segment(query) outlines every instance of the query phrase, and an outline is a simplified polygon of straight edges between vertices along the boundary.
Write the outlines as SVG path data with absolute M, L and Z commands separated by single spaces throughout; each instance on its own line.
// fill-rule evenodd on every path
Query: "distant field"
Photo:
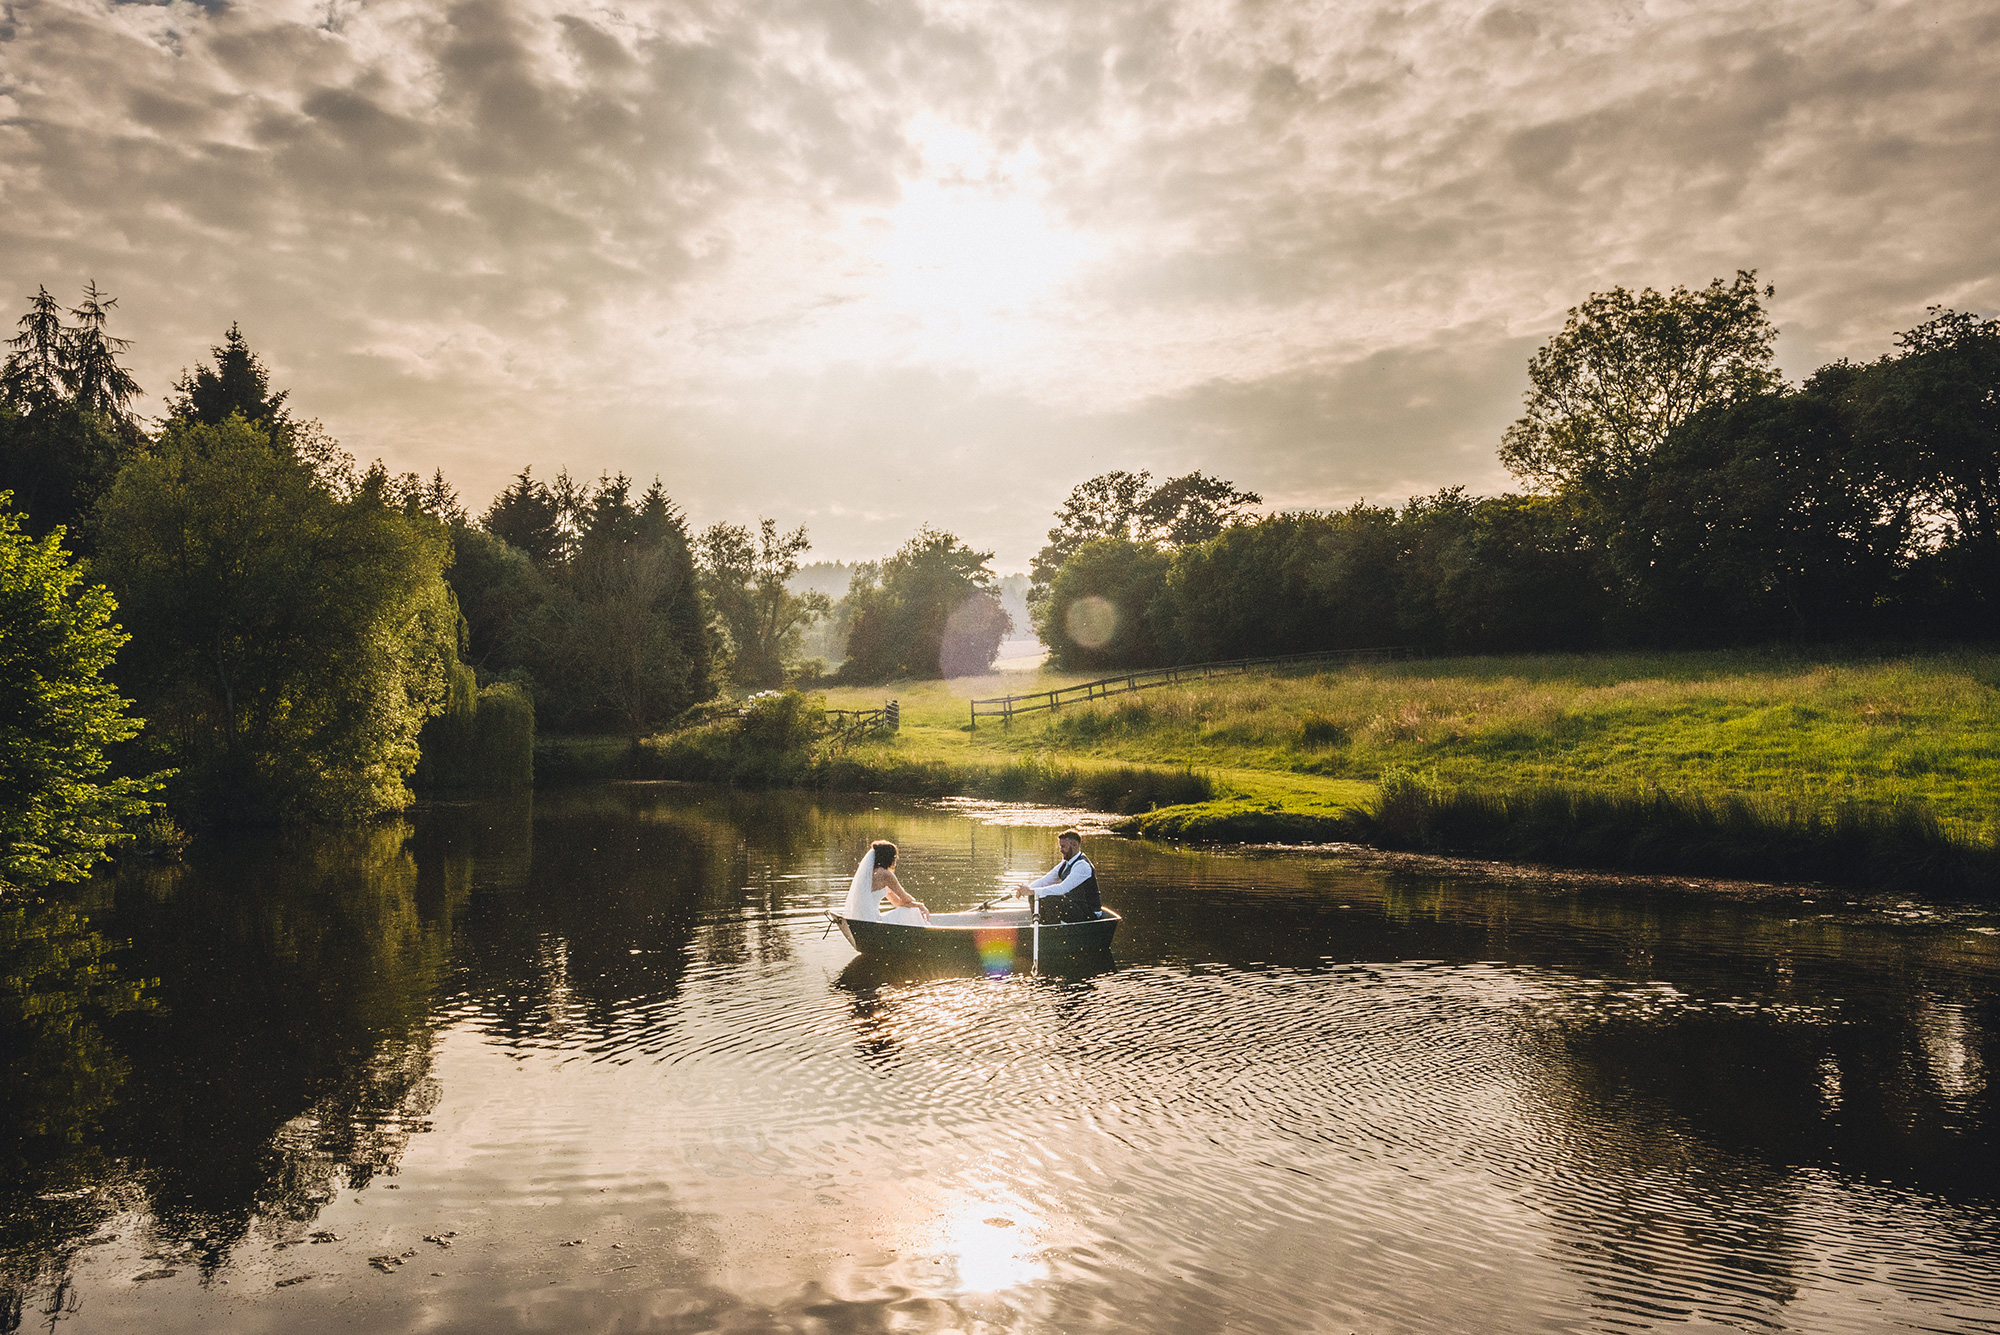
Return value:
M 865 749 L 957 761 L 1030 757 L 1073 765 L 1140 763 L 1205 770 L 1227 788 L 1292 809 L 1331 807 L 1363 800 L 1382 771 L 1402 767 L 1479 789 L 1504 790 L 1554 782 L 1617 791 L 1653 786 L 1675 792 L 1759 794 L 1805 804 L 1918 800 L 1967 831 L 1991 829 L 2000 813 L 2000 653 L 1817 656 L 1742 652 L 1576 655 L 1448 659 L 1222 680 L 1143 692 L 967 732 L 967 699 L 1080 683 L 1088 675 L 1012 671 L 981 679 L 828 690 L 828 705 L 849 708 L 899 699 L 905 724 L 901 737 Z

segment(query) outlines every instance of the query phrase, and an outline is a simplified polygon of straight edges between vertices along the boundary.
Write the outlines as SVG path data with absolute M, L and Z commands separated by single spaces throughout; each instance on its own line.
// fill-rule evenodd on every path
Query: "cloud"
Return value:
M 871 556 L 928 519 L 1023 564 L 1067 486 L 1104 467 L 1205 468 L 1296 506 L 1502 484 L 1491 449 L 1519 403 L 1527 353 L 1592 289 L 1705 281 L 1750 266 L 1777 285 L 1781 360 L 1795 376 L 1836 355 L 1875 356 L 1932 301 L 1991 312 L 2000 302 L 1991 164 L 2000 154 L 2000 19 L 1972 0 L 1904 4 L 1683 0 L 1640 6 L 1183 1 L 989 7 L 937 0 L 617 5 L 530 0 L 192 6 L 29 0 L 0 29 L 0 245 L 15 300 L 95 279 L 114 293 L 142 383 L 158 393 L 235 319 L 305 410 L 363 454 L 451 475 L 476 503 L 523 463 L 664 476 L 700 520 L 765 513 L 808 522 L 828 555 Z

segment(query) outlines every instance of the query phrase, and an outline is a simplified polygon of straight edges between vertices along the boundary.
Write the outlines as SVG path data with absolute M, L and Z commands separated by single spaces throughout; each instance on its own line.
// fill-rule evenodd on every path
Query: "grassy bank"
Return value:
M 1218 790 L 1210 776 L 1182 768 L 1095 762 L 1060 763 L 1044 757 L 944 757 L 906 752 L 892 743 L 850 747 L 829 742 L 821 709 L 808 697 L 787 696 L 758 701 L 743 718 L 725 717 L 640 742 L 608 738 L 549 738 L 537 745 L 538 781 L 547 787 L 589 781 L 646 779 L 720 783 L 759 788 L 800 787 L 931 796 L 971 796 L 1127 813 L 1213 800 Z
M 1208 773 L 1220 792 L 1208 803 L 1151 812 L 1132 828 L 1156 837 L 1269 841 L 1339 839 L 1558 863 L 1720 875 L 1994 887 L 1993 838 L 2000 801 L 2000 656 L 1992 653 L 1796 655 L 1742 652 L 1455 659 L 1232 679 L 1159 689 L 968 732 L 966 699 L 1074 684 L 1077 674 L 1015 673 L 974 681 L 829 691 L 828 704 L 850 708 L 898 698 L 905 724 L 901 736 L 854 752 L 955 764 L 1149 765 Z M 1378 795 L 1377 779 L 1400 772 L 1422 777 Z

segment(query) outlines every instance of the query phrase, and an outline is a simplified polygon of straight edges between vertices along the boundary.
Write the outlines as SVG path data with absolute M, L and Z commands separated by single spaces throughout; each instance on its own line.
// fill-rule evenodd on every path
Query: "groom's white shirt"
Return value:
M 1095 873 L 1084 854 L 1080 853 L 1073 858 L 1059 864 L 1029 885 L 1039 898 L 1043 893 L 1052 896 L 1064 894 L 1080 886 Z M 1069 869 L 1065 875 L 1065 865 Z

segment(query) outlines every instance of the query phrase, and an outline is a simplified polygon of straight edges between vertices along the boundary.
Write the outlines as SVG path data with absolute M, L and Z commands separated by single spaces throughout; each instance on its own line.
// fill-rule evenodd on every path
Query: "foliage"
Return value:
M 1500 459 L 1516 476 L 1548 489 L 1613 485 L 1661 444 L 1675 428 L 1709 405 L 1776 390 L 1780 379 L 1770 365 L 1776 332 L 1762 305 L 1773 289 L 1758 289 L 1753 272 L 1740 270 L 1731 284 L 1718 279 L 1696 292 L 1678 285 L 1665 295 L 1649 287 L 1635 294 L 1621 287 L 1592 295 L 1569 312 L 1564 328 L 1530 360 L 1526 413 L 1505 432 Z
M 481 521 L 485 530 L 525 554 L 539 566 L 546 568 L 558 564 L 567 551 L 567 538 L 564 531 L 564 506 L 555 489 L 532 479 L 532 466 L 528 466 L 494 499 Z M 570 489 L 566 484 L 562 492 L 569 495 Z M 558 479 L 567 484 L 566 473 Z
M 1898 337 L 1898 350 L 1863 368 L 1839 364 L 1823 369 L 1808 386 L 1833 396 L 1862 456 L 1885 485 L 1884 508 L 1915 517 L 1921 541 L 1914 561 L 1938 586 L 1949 617 L 1991 616 L 2000 600 L 2000 322 L 1933 307 L 1931 319 Z
M 1207 541 L 1229 527 L 1246 521 L 1252 509 L 1263 500 L 1257 493 L 1238 490 L 1232 483 L 1196 471 L 1152 487 L 1150 473 L 1118 470 L 1094 477 L 1074 487 L 1056 514 L 1056 526 L 1048 531 L 1048 541 L 1031 562 L 1030 607 L 1043 613 L 1036 626 L 1047 636 L 1047 598 L 1062 565 L 1084 544 L 1103 538 L 1156 543 L 1172 548 Z
M 1171 659 L 1186 662 L 1395 644 L 1399 639 L 1396 567 L 1399 550 L 1396 511 L 1358 504 L 1338 514 L 1286 514 L 1229 530 L 1201 546 L 1177 553 L 1170 576 L 1167 609 L 1176 650 Z
M 950 533 L 924 526 L 887 561 L 857 566 L 846 602 L 850 628 L 841 680 L 855 682 L 970 675 L 990 668 L 1011 625 L 999 602 L 991 552 L 975 552 Z
M 156 721 L 153 738 L 184 770 L 183 792 L 192 807 L 207 819 L 256 822 L 285 818 L 351 819 L 405 806 L 421 723 L 444 704 L 447 671 L 455 659 L 457 614 L 442 576 L 449 546 L 439 526 L 393 509 L 378 485 L 336 495 L 307 462 L 238 415 L 218 426 L 174 418 L 163 430 L 153 454 L 127 465 L 100 506 L 103 575 L 119 596 L 133 634 L 128 683 Z
M 560 474 L 554 486 L 542 484 L 526 468 L 486 512 L 483 530 L 455 524 L 452 581 L 468 623 L 468 656 L 484 674 L 511 677 L 530 688 L 542 723 L 568 730 L 617 730 L 635 738 L 712 694 L 713 639 L 684 520 L 657 480 L 636 501 L 623 474 L 583 486 Z
M 738 710 L 705 723 L 654 738 L 645 743 L 660 777 L 763 786 L 785 786 L 806 781 L 818 761 L 827 729 L 823 699 L 793 691 L 766 691 L 753 696 Z
M 535 745 L 533 705 L 524 691 L 513 683 L 497 682 L 478 688 L 472 668 L 457 664 L 452 674 L 447 708 L 427 722 L 419 740 L 422 758 L 413 782 L 419 790 L 522 788 L 533 786 Z
M 36 540 L 24 536 L 14 515 L 0 509 L 0 891 L 79 880 L 98 862 L 125 826 L 142 820 L 153 805 L 144 798 L 162 779 L 106 778 L 109 749 L 136 736 L 142 724 L 127 714 L 128 703 L 104 677 L 125 637 L 110 621 L 116 605 L 104 586 L 84 586 L 82 573 L 54 534 Z
M 213 426 L 224 424 L 231 416 L 240 414 L 246 421 L 263 426 L 277 441 L 286 441 L 294 426 L 284 408 L 290 391 L 270 392 L 269 374 L 243 336 L 238 325 L 232 321 L 223 344 L 210 347 L 214 366 L 198 365 L 191 375 L 185 371 L 174 385 L 177 397 L 169 401 L 169 414 Z
M 1169 662 L 1172 643 L 1160 624 L 1171 559 L 1159 546 L 1106 536 L 1083 544 L 1064 562 L 1049 591 L 1043 636 L 1057 667 L 1079 670 L 1117 666 L 1152 666 Z
M 832 600 L 822 592 L 793 593 L 787 584 L 800 569 L 800 557 L 811 548 L 805 527 L 781 534 L 774 519 L 762 519 L 756 536 L 741 526 L 718 523 L 703 532 L 697 544 L 704 589 L 727 634 L 731 677 L 741 685 L 767 687 L 784 682 L 788 665 L 798 662 L 804 630 L 832 610 Z
M 1669 642 L 1741 642 L 1780 633 L 1810 639 L 1850 634 L 1869 625 L 1878 605 L 1890 597 L 1897 566 L 1911 534 L 1907 507 L 1884 511 L 1869 495 L 1847 431 L 1832 401 L 1814 394 L 1771 394 L 1713 406 L 1691 419 L 1639 466 L 1614 506 L 1610 556 L 1625 589 L 1624 638 Z
M 42 287 L 19 323 L 21 333 L 6 342 L 11 350 L 0 367 L 0 489 L 12 491 L 25 531 L 38 537 L 63 527 L 74 543 L 88 543 L 88 516 L 124 461 L 141 449 L 142 437 L 127 405 L 140 389 L 117 359 L 129 342 L 109 336 L 105 327 L 115 300 L 104 296 L 91 284 L 80 306 L 67 312 L 77 322 L 65 324 L 63 308 Z

